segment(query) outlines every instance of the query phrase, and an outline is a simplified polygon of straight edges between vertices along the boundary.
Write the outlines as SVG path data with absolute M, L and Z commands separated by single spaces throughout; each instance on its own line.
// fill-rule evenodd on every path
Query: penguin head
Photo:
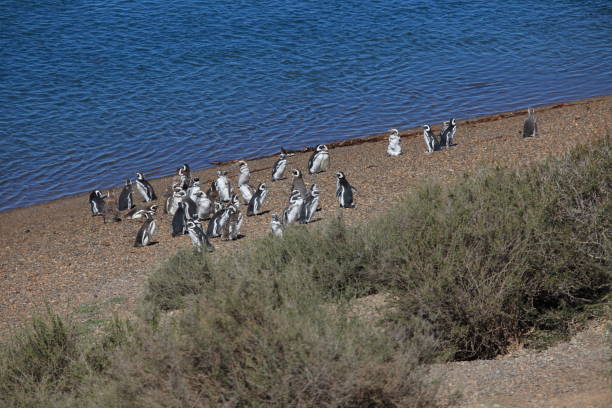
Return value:
M 131 185 L 131 180 L 128 178 L 127 177 L 125 184 L 127 186 Z
M 327 146 L 322 144 L 323 145 L 318 145 L 316 149 L 317 152 L 326 151 L 328 150 Z
M 429 125 L 423 125 L 424 130 L 427 132 L 429 132 L 431 129 Z
M 217 173 L 218 177 L 222 177 L 227 175 L 227 171 L 223 170 L 218 170 Z
M 138 180 L 143 180 L 144 178 L 144 177 L 143 173 L 138 172 L 137 171 L 136 176 Z
M 156 213 L 157 210 L 159 206 L 157 205 L 154 205 L 150 206 L 150 211 L 154 213 Z
M 190 168 L 188 164 L 183 164 L 180 169 L 183 173 L 187 173 L 190 172 Z
M 455 118 L 451 118 L 450 120 L 450 124 L 453 126 L 456 126 L 456 122 Z
M 186 225 L 186 228 L 190 230 L 195 229 L 196 225 L 193 221 L 188 221 Z
M 311 186 L 311 193 L 315 193 L 313 192 L 319 193 L 320 191 L 318 187 L 318 184 L 314 183 Z
M 274 213 L 273 215 L 272 213 L 271 219 L 272 217 L 272 222 L 278 223 L 280 222 L 279 219 L 278 215 Z
M 342 179 L 346 177 L 345 176 L 343 172 L 338 172 L 337 171 L 336 176 L 338 179 Z
M 399 135 L 399 131 L 397 129 L 393 128 L 389 129 L 389 131 L 391 136 L 395 136 Z
M 96 197 L 101 199 L 105 198 L 105 197 L 101 191 L 99 190 L 95 190 L 95 192 L 94 192 Z
M 267 189 L 267 185 L 264 183 L 260 183 L 259 187 L 258 185 L 258 190 L 263 191 Z
M 301 177 L 301 173 L 300 170 L 296 169 L 292 169 L 291 171 L 292 171 L 293 176 L 297 178 L 297 177 Z

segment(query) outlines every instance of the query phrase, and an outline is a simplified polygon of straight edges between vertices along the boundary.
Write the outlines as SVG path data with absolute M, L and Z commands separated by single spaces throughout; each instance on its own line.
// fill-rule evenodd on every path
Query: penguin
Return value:
M 524 121 L 523 129 L 523 133 L 522 135 L 524 138 L 538 136 L 537 118 L 534 114 L 533 108 L 528 108 L 528 112 L 527 116 Z
M 110 191 L 107 193 L 107 197 L 104 208 L 102 212 L 103 220 L 105 224 L 108 222 L 117 222 L 121 221 L 119 214 L 117 202 L 113 193 L 114 192 Z
M 95 190 L 90 193 L 89 198 L 90 207 L 91 207 L 92 216 L 102 216 L 105 206 L 105 201 L 106 195 L 103 195 L 100 190 Z
M 223 226 L 221 230 L 221 240 L 227 241 L 228 240 L 234 240 L 238 239 L 239 234 L 243 221 L 243 217 L 240 211 L 234 205 L 230 205 L 227 210 L 228 214 L 229 214 L 227 222 Z
M 248 204 L 251 200 L 253 196 L 253 192 L 251 187 L 247 184 L 243 184 L 239 186 L 239 189 L 243 198 L 244 202 L 248 205 Z
M 223 228 L 228 221 L 230 215 L 227 207 L 219 210 L 213 215 L 209 221 L 206 232 L 209 237 L 219 237 Z
M 308 195 L 306 187 L 301 173 L 300 170 L 296 169 L 292 169 L 293 178 L 292 183 L 292 188 L 291 186 L 292 195 L 295 190 L 299 191 L 300 195 L 301 195 L 302 199 L 305 199 Z
M 133 220 L 138 219 L 143 219 L 147 216 L 144 214 L 148 214 L 153 217 L 156 213 L 158 205 L 151 205 L 144 207 L 141 206 L 134 208 L 126 214 L 125 218 Z
M 157 199 L 153 188 L 149 182 L 145 179 L 142 173 L 138 172 L 137 174 L 136 182 L 137 188 L 140 193 L 143 197 L 145 202 L 150 202 Z
M 328 149 L 326 145 L 317 145 L 315 152 L 311 156 L 308 163 L 308 171 L 310 174 L 319 173 L 325 171 L 329 168 L 329 153 Z
M 278 159 L 275 163 L 272 169 L 272 181 L 277 181 L 283 179 L 285 170 L 287 165 L 287 158 L 286 160 L 287 155 L 285 150 L 281 146 L 281 151 L 280 155 Z
M 338 197 L 339 203 L 341 208 L 355 208 L 355 204 L 353 200 L 353 195 L 352 190 L 356 190 L 348 181 L 344 173 L 342 172 L 336 173 L 337 181 L 337 185 L 336 196 Z
M 185 190 L 191 187 L 193 180 L 191 177 L 190 169 L 189 165 L 185 164 L 183 164 L 178 170 L 178 174 L 180 178 L 181 184 L 181 188 Z
M 201 191 L 200 182 L 199 178 L 193 178 L 192 181 L 191 185 L 186 191 L 187 196 L 195 202 L 197 197 L 197 193 Z
M 208 198 L 204 192 L 200 191 L 196 194 L 195 202 L 197 206 L 198 218 L 200 220 L 205 220 L 209 218 L 214 213 L 214 209 L 212 201 Z
M 302 196 L 298 190 L 294 190 L 291 195 L 289 201 L 288 207 L 284 210 L 283 215 L 283 224 L 287 225 L 291 223 L 298 222 L 300 218 L 300 216 L 304 202 Z
M 187 221 L 187 231 L 191 239 L 192 243 L 197 249 L 200 253 L 203 247 L 209 252 L 213 252 L 215 250 L 214 246 L 210 243 L 206 234 L 203 230 L 201 224 L 197 221 Z
M 389 141 L 387 151 L 388 156 L 399 156 L 401 153 L 401 149 L 399 131 L 396 129 L 390 129 Z
M 310 193 L 308 198 L 305 200 L 301 210 L 300 219 L 300 223 L 305 224 L 309 223 L 317 210 L 320 198 L 320 191 L 316 183 L 312 184 Z
M 440 133 L 440 143 L 439 141 L 441 147 L 449 147 L 453 145 L 453 139 L 456 132 L 456 122 L 454 118 L 452 118 L 448 121 L 444 121 L 442 129 Z
M 217 173 L 218 177 L 215 182 L 215 188 L 219 194 L 219 199 L 222 201 L 229 201 L 232 193 L 232 189 L 229 181 L 227 177 L 227 171 L 218 170 Z
M 178 207 L 174 214 L 172 221 L 172 231 L 171 236 L 174 237 L 181 235 L 187 234 L 186 225 L 187 221 L 186 208 L 186 204 L 181 200 L 178 205 Z
M 282 237 L 283 235 L 283 226 L 277 214 L 272 214 L 271 223 L 271 230 L 273 235 L 277 237 Z
M 428 125 L 424 125 L 423 127 L 424 131 L 423 133 L 426 146 L 427 150 L 427 153 L 431 153 L 435 151 L 436 147 L 436 140 L 434 132 L 432 131 L 430 126 Z
M 166 199 L 164 210 L 165 213 L 173 216 L 178 208 L 179 204 L 186 195 L 186 192 L 178 187 L 175 187 L 173 194 Z
M 251 200 L 249 201 L 247 209 L 247 216 L 252 216 L 260 214 L 262 210 L 263 205 L 267 198 L 268 192 L 267 187 L 265 183 L 260 183 L 255 194 L 253 196 Z
M 134 202 L 133 197 L 132 187 L 130 179 L 128 178 L 123 189 L 120 194 L 118 204 L 118 211 L 129 210 L 135 206 Z
M 182 201 L 184 206 L 186 219 L 189 220 L 198 220 L 198 209 L 197 205 L 192 199 L 187 196 L 185 196 Z
M 242 160 L 241 160 L 237 163 L 239 166 L 239 171 L 240 173 L 238 181 L 238 185 L 239 187 L 243 185 L 248 185 L 250 181 L 250 170 L 246 162 Z
M 155 219 L 147 213 L 145 216 L 146 220 L 142 225 L 137 234 L 135 242 L 134 247 L 141 247 L 146 246 L 151 244 L 157 227 Z

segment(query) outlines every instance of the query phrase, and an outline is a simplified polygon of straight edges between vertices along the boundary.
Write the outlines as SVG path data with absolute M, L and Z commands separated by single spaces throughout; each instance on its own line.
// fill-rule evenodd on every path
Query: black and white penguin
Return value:
M 137 188 L 140 193 L 143 197 L 145 202 L 150 202 L 157 199 L 156 195 L 153 188 L 149 182 L 145 179 L 142 173 L 138 172 L 137 174 L 136 182 Z
M 187 220 L 198 220 L 198 209 L 197 205 L 190 197 L 186 196 L 184 196 L 182 200 L 184 209 L 185 211 L 185 216 Z
M 150 205 L 148 206 L 143 206 L 135 207 L 126 214 L 125 218 L 133 220 L 140 219 L 145 219 L 147 213 L 151 216 L 155 215 L 159 205 Z
M 401 153 L 401 149 L 399 131 L 396 129 L 390 129 L 389 141 L 387 150 L 387 154 L 390 156 L 399 156 Z
M 186 226 L 187 222 L 186 207 L 185 203 L 181 200 L 178 205 L 178 207 L 174 214 L 172 221 L 172 231 L 171 235 L 174 237 L 186 234 L 187 232 Z
M 203 191 L 199 191 L 196 195 L 195 203 L 197 204 L 198 218 L 200 220 L 205 220 L 209 218 L 214 212 L 214 207 L 212 202 Z
M 202 248 L 205 248 L 208 252 L 212 252 L 215 250 L 214 246 L 210 243 L 206 234 L 203 230 L 201 224 L 196 221 L 187 221 L 187 231 L 191 239 L 193 245 L 201 252 Z
M 226 202 L 230 200 L 232 192 L 232 189 L 228 178 L 227 177 L 227 171 L 217 170 L 217 178 L 215 182 L 215 187 L 219 194 L 219 200 Z
M 105 205 L 105 201 L 104 201 L 107 196 L 102 194 L 101 190 L 95 190 L 90 193 L 89 198 L 90 207 L 91 207 L 92 216 L 102 216 L 104 211 Z
M 228 209 L 229 207 L 223 208 L 219 210 L 213 215 L 209 221 L 206 233 L 210 237 L 219 237 L 221 234 L 223 228 L 228 221 L 230 214 Z
M 424 140 L 426 145 L 427 153 L 431 153 L 435 151 L 437 143 L 436 142 L 435 134 L 434 133 L 429 125 L 425 125 L 423 126 L 424 132 L 423 131 Z
M 273 235 L 278 237 L 282 237 L 283 235 L 283 226 L 277 214 L 272 214 L 271 223 L 271 230 Z
M 237 163 L 239 166 L 239 172 L 240 172 L 238 180 L 238 185 L 239 187 L 243 185 L 248 185 L 250 181 L 250 170 L 247 163 L 243 160 L 241 160 Z
M 267 199 L 268 191 L 267 187 L 265 183 L 260 183 L 257 190 L 248 204 L 247 211 L 247 216 L 252 216 L 260 214 L 262 211 L 263 205 L 266 199 Z
M 353 199 L 353 195 L 352 191 L 356 189 L 350 184 L 346 178 L 345 173 L 341 172 L 336 173 L 337 181 L 337 185 L 336 196 L 338 197 L 339 203 L 341 208 L 355 208 L 355 204 Z
M 186 196 L 186 192 L 179 187 L 175 187 L 173 194 L 169 196 L 166 200 L 164 208 L 164 212 L 170 215 L 174 215 L 179 206 L 179 204 Z
M 287 155 L 285 150 L 281 146 L 281 152 L 279 158 L 275 163 L 272 169 L 272 181 L 276 181 L 281 180 L 284 176 L 284 172 L 286 168 L 287 164 Z
M 189 165 L 185 164 L 184 164 L 178 169 L 178 173 L 181 179 L 181 184 L 182 182 L 181 188 L 186 190 L 187 189 L 191 186 L 193 181 L 191 177 L 191 174 Z
M 191 185 L 186 191 L 187 196 L 194 201 L 196 201 L 197 194 L 201 191 L 200 181 L 199 178 L 193 178 L 192 181 Z
M 118 203 L 118 207 L 119 211 L 128 210 L 132 209 L 135 205 L 134 203 L 133 196 L 132 187 L 130 179 L 126 179 L 126 182 L 124 187 L 120 194 Z
M 523 137 L 531 137 L 538 136 L 537 118 L 534 114 L 534 108 L 528 108 L 528 112 L 527 116 L 524 121 L 523 130 Z
M 310 223 L 314 215 L 317 210 L 320 198 L 320 191 L 316 183 L 311 185 L 311 190 L 306 200 L 304 200 L 300 216 L 300 223 L 305 224 Z
M 228 240 L 234 240 L 238 239 L 240 231 L 243 221 L 243 217 L 239 209 L 234 206 L 235 205 L 230 205 L 227 209 L 228 215 L 229 213 L 228 219 L 221 229 L 221 240 L 227 241 Z
M 246 184 L 239 185 L 239 189 L 245 204 L 249 203 L 253 197 L 253 191 L 250 185 Z
M 440 134 L 440 146 L 447 147 L 447 148 L 453 145 L 453 141 L 456 131 L 456 121 L 453 117 L 448 121 L 444 122 Z
M 303 200 L 307 198 L 308 194 L 302 175 L 302 174 L 299 169 L 293 169 L 291 170 L 293 175 L 291 191 L 292 195 L 295 190 L 297 190 L 300 194 Z
M 329 168 L 329 162 L 330 162 L 328 149 L 326 145 L 317 145 L 315 152 L 311 156 L 308 163 L 308 172 L 311 174 L 317 173 L 325 171 Z
M 297 222 L 299 221 L 302 210 L 302 207 L 304 203 L 302 196 L 298 190 L 294 190 L 291 195 L 289 199 L 289 203 L 288 207 L 284 210 L 283 215 L 283 224 L 286 225 Z
M 146 213 L 146 221 L 142 225 L 137 234 L 135 242 L 134 247 L 141 247 L 146 246 L 151 244 L 157 227 L 155 219 L 150 215 Z

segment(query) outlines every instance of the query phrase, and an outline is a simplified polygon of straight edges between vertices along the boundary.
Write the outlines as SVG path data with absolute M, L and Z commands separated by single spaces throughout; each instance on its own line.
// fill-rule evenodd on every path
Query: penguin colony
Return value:
M 199 178 L 192 177 L 190 167 L 186 164 L 178 168 L 164 195 L 163 212 L 172 217 L 171 228 L 171 238 L 188 235 L 194 247 L 199 251 L 215 251 L 210 238 L 219 238 L 224 241 L 238 239 L 244 220 L 242 205 L 246 206 L 246 217 L 262 215 L 268 195 L 268 185 L 263 181 L 254 189 L 250 184 L 250 170 L 247 163 L 242 160 L 237 163 L 238 167 L 237 193 L 233 188 L 227 171 L 218 170 L 216 178 L 204 192 Z M 134 247 L 144 247 L 153 244 L 157 227 L 156 217 L 159 205 L 150 203 L 157 200 L 157 195 L 143 173 L 137 172 L 135 180 L 136 189 L 146 205 L 135 205 L 132 180 L 127 179 L 118 199 L 110 192 L 105 194 L 99 190 L 92 191 L 88 197 L 92 216 L 103 216 L 104 223 L 122 221 L 120 212 L 127 211 L 123 217 L 129 220 L 141 220 L 142 224 L 136 234 Z M 291 171 L 292 182 L 286 206 L 280 214 L 272 213 L 270 225 L 272 236 L 282 237 L 284 229 L 291 223 L 309 224 L 319 209 L 320 193 L 318 185 L 314 183 L 307 188 L 302 172 L 294 167 Z M 427 124 L 423 126 L 423 136 L 425 144 L 425 153 L 429 154 L 455 146 L 454 140 L 457 128 L 456 120 L 452 118 L 445 122 L 437 136 Z M 340 208 L 356 208 L 354 193 L 357 189 L 350 184 L 345 173 L 339 170 L 336 174 L 336 196 Z M 308 161 L 308 174 L 322 173 L 330 169 L 330 155 L 326 144 L 317 146 Z M 281 152 L 271 171 L 271 183 L 284 179 L 290 155 L 281 147 Z M 402 154 L 399 131 L 395 129 L 389 129 L 387 156 L 396 157 Z M 522 137 L 538 136 L 537 119 L 532 108 L 529 108 L 523 126 Z

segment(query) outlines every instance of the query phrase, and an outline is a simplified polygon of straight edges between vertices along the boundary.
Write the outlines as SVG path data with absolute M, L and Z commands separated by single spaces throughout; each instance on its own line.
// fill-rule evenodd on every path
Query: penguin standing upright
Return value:
M 399 156 L 401 153 L 401 149 L 399 131 L 396 129 L 390 129 L 389 141 L 387 150 L 387 154 L 390 156 Z
M 538 136 L 537 118 L 534 114 L 533 108 L 528 108 L 528 114 L 524 121 L 523 129 L 523 133 L 522 135 L 524 138 Z
M 305 224 L 309 223 L 317 210 L 320 198 L 320 191 L 316 183 L 312 184 L 310 193 L 308 197 L 304 202 L 301 212 L 300 217 L 300 223 Z
M 227 221 L 221 229 L 221 240 L 227 241 L 228 240 L 234 240 L 238 239 L 239 234 L 243 221 L 243 217 L 239 209 L 237 209 L 234 205 L 230 205 L 227 209 L 229 215 Z
M 186 212 L 187 212 L 186 206 L 181 199 L 181 201 L 179 201 L 177 210 L 176 210 L 172 219 L 172 237 L 177 237 L 175 236 L 183 235 L 187 232 L 186 228 L 187 218 Z
M 344 173 L 342 172 L 336 173 L 337 181 L 337 185 L 336 196 L 338 197 L 339 203 L 341 208 L 355 208 L 355 203 L 354 203 L 352 190 L 356 190 L 348 181 Z
M 136 182 L 137 188 L 140 193 L 143 197 L 145 202 L 149 202 L 157 199 L 156 195 L 152 186 L 144 177 L 143 173 L 138 172 L 137 174 Z
M 423 133 L 426 146 L 427 150 L 427 153 L 431 153 L 435 151 L 437 143 L 436 142 L 435 134 L 434 133 L 429 125 L 424 125 L 423 127 L 424 131 Z
M 200 220 L 204 220 L 209 218 L 214 212 L 214 208 L 212 202 L 203 191 L 199 191 L 196 195 L 195 203 L 197 204 L 198 218 Z
M 206 248 L 207 251 L 212 252 L 215 250 L 214 246 L 210 243 L 206 234 L 203 230 L 201 224 L 197 221 L 187 221 L 187 231 L 191 239 L 193 245 L 201 252 L 202 248 Z
M 227 171 L 218 170 L 217 173 L 218 176 L 215 182 L 215 187 L 219 194 L 219 200 L 226 202 L 230 200 L 232 192 L 232 189 L 229 181 L 227 177 Z
M 228 208 L 223 208 L 219 210 L 213 215 L 209 221 L 206 233 L 210 237 L 219 237 L 221 234 L 223 228 L 228 221 L 230 214 Z
M 135 205 L 134 204 L 133 196 L 132 187 L 130 179 L 126 179 L 126 182 L 124 187 L 120 194 L 118 203 L 118 207 L 119 211 L 128 210 L 132 209 Z
M 285 150 L 281 147 L 281 151 L 280 155 L 278 159 L 275 163 L 272 169 L 272 181 L 277 181 L 282 179 L 287 165 L 287 158 L 286 160 L 287 155 Z
M 302 175 L 302 173 L 297 169 L 292 169 L 293 178 L 292 180 L 291 195 L 296 189 L 300 194 L 303 200 L 307 198 L 308 194 Z
M 151 244 L 157 227 L 155 219 L 147 213 L 145 222 L 142 225 L 137 234 L 135 242 L 134 247 L 141 247 L 146 246 Z
M 265 201 L 267 199 L 268 191 L 267 187 L 265 183 L 260 183 L 255 194 L 253 196 L 251 200 L 249 201 L 247 211 L 247 216 L 252 216 L 260 214 L 262 212 L 262 208 Z
M 283 235 L 283 226 L 277 214 L 272 214 L 271 223 L 271 230 L 273 235 L 278 237 L 282 237 Z
M 245 184 L 249 184 L 250 180 L 250 170 L 247 163 L 243 160 L 241 160 L 237 163 L 239 166 L 239 172 L 240 172 L 238 181 L 238 185 L 240 186 Z
M 325 171 L 329 168 L 329 153 L 328 149 L 326 145 L 317 145 L 315 152 L 311 156 L 308 163 L 308 172 L 311 174 L 317 173 Z
M 284 210 L 283 215 L 283 225 L 289 225 L 287 224 L 298 222 L 302 211 L 302 207 L 304 203 L 302 196 L 298 190 L 294 190 L 291 195 L 289 199 L 289 203 L 288 207 Z
M 102 216 L 105 206 L 105 201 L 106 195 L 103 195 L 100 190 L 95 190 L 90 193 L 89 197 L 89 201 L 92 214 L 92 216 Z
M 104 209 L 102 213 L 105 225 L 107 222 L 117 222 L 121 221 L 119 214 L 117 202 L 114 193 L 110 190 L 107 195 L 107 199 L 105 203 Z
M 181 184 L 181 188 L 185 190 L 191 187 L 193 180 L 191 177 L 191 174 L 189 165 L 185 164 L 178 169 L 178 174 L 180 178 Z
M 440 146 L 449 147 L 453 145 L 453 141 L 456 130 L 456 122 L 454 118 L 452 118 L 448 121 L 444 122 L 442 129 L 440 133 Z

